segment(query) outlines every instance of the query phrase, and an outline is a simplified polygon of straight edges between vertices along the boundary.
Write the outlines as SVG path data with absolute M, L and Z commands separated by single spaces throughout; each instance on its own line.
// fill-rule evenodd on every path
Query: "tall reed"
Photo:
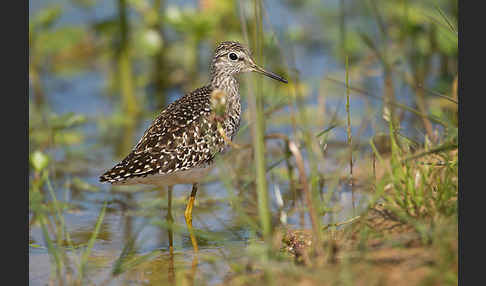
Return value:
M 126 0 L 118 0 L 118 7 L 120 26 L 120 45 L 118 53 L 118 65 L 119 81 L 121 92 L 123 109 L 130 118 L 136 117 L 140 112 L 140 108 L 135 96 L 133 73 L 131 60 L 130 47 L 130 33 L 129 20 L 127 17 L 128 5 Z
M 256 169 L 256 180 L 258 200 L 258 211 L 263 235 L 266 243 L 269 243 L 271 239 L 271 220 L 269 208 L 267 184 L 266 177 L 265 142 L 264 137 L 265 131 L 265 127 L 263 105 L 263 92 L 261 78 L 254 78 L 255 93 L 250 98 L 249 106 L 254 124 L 252 126 L 252 133 L 254 148 L 254 154 Z M 254 10 L 255 23 L 253 31 L 253 47 L 255 60 L 260 63 L 262 62 L 263 37 L 262 24 L 262 5 L 261 0 L 256 0 L 253 2 Z

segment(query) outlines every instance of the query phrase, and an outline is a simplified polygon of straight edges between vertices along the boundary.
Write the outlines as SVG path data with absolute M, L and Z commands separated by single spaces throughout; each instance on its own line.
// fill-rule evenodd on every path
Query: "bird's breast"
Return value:
M 238 96 L 237 100 L 234 101 L 229 104 L 226 117 L 225 120 L 225 130 L 228 137 L 232 139 L 235 136 L 239 129 L 241 117 L 241 105 Z

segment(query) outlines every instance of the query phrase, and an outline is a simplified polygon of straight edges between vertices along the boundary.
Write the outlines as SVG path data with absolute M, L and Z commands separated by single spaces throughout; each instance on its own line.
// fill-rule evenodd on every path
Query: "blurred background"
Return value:
M 389 285 L 393 279 L 384 274 L 363 278 L 349 261 L 322 281 L 312 271 L 324 264 L 309 259 L 297 265 L 283 253 L 281 244 L 290 229 L 310 230 L 312 238 L 320 242 L 345 241 L 351 237 L 369 241 L 369 231 L 346 232 L 341 226 L 361 217 L 379 202 L 395 206 L 390 211 L 417 234 L 420 246 L 432 250 L 420 283 L 435 285 L 457 284 L 457 158 L 458 0 L 313 0 L 195 1 L 141 0 L 29 0 L 29 280 L 31 285 L 95 285 L 232 284 L 267 283 L 280 274 L 274 269 L 285 269 L 292 278 L 286 284 L 306 282 L 310 285 L 359 285 Z M 240 132 L 234 141 L 236 147 L 217 158 L 216 167 L 201 186 L 194 211 L 194 225 L 201 250 L 196 260 L 184 222 L 183 213 L 191 185 L 176 185 L 172 202 L 173 225 L 167 222 L 168 197 L 166 191 L 147 186 L 115 187 L 97 182 L 99 175 L 125 157 L 162 108 L 186 93 L 207 83 L 211 54 L 219 42 L 227 40 L 241 41 L 252 50 L 258 64 L 290 80 L 287 85 L 249 74 L 240 76 L 243 110 Z M 450 229 L 432 228 L 441 223 L 452 225 Z M 315 257 L 326 256 L 330 252 L 315 250 Z M 173 235 L 174 251 L 169 251 L 169 239 Z M 360 256 L 368 249 L 362 242 Z

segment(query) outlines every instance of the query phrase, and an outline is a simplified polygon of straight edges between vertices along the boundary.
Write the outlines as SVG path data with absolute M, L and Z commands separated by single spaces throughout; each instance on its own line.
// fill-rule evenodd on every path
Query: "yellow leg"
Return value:
M 192 211 L 195 199 L 198 186 L 198 184 L 193 184 L 193 186 L 191 194 L 184 215 L 185 213 L 185 218 L 191 239 L 192 245 L 195 252 L 199 251 L 198 250 L 198 247 L 196 239 L 194 235 L 193 229 L 192 226 Z

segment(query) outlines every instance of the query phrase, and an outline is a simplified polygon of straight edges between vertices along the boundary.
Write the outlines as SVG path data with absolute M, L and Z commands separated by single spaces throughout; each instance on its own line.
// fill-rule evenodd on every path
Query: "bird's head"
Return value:
M 239 43 L 232 41 L 227 41 L 219 44 L 219 46 L 215 49 L 211 65 L 211 77 L 229 75 L 233 76 L 245 72 L 257 72 L 279 81 L 286 83 L 288 83 L 288 81 L 282 77 L 268 71 L 256 64 L 251 55 L 251 51 Z

